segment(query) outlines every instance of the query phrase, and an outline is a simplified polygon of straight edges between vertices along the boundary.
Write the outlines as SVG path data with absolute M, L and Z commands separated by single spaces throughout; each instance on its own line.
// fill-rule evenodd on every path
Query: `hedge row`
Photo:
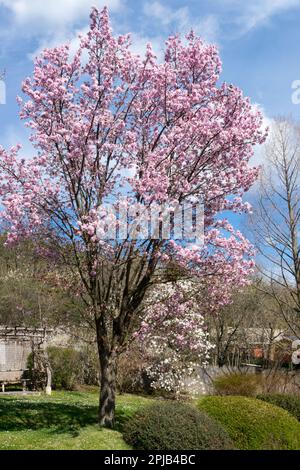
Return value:
M 238 448 L 244 450 L 300 450 L 300 423 L 289 413 L 285 410 L 279 407 L 254 398 L 233 396 L 220 397 L 218 396 L 209 396 L 202 399 L 199 403 L 199 408 L 207 413 L 222 424 Z
M 177 402 L 167 401 L 150 405 L 137 411 L 125 424 L 123 431 L 124 440 L 134 448 L 141 450 L 209 450 L 233 449 L 252 450 L 300 450 L 300 423 L 287 411 L 277 406 L 254 398 L 234 396 L 209 396 L 200 400 L 197 407 L 192 405 Z
M 282 394 L 278 393 L 276 394 L 262 394 L 257 396 L 257 398 L 264 401 L 280 407 L 284 409 L 294 416 L 300 422 L 300 395 L 296 395 Z

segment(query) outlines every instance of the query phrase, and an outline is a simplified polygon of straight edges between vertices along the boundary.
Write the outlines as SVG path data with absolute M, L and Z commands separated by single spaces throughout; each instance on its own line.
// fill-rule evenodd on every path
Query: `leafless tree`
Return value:
M 284 318 L 294 335 L 299 337 L 300 333 L 300 127 L 294 122 L 288 119 L 280 118 L 275 121 L 271 129 L 270 137 L 265 150 L 265 160 L 259 183 L 258 199 L 252 220 L 252 226 L 255 237 L 255 242 L 260 254 L 261 269 L 265 277 L 269 280 L 270 286 L 269 293 L 276 301 Z

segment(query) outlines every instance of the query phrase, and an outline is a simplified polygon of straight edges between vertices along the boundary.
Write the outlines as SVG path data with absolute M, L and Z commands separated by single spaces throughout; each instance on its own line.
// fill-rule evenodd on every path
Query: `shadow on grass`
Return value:
M 53 402 L 35 402 L 12 400 L 0 400 L 0 431 L 13 431 L 30 429 L 35 430 L 46 428 L 56 433 L 62 433 L 67 432 L 73 434 L 74 436 L 78 433 L 79 429 L 89 425 L 97 424 L 97 418 L 98 408 L 94 405 L 68 404 Z M 122 431 L 124 424 L 134 413 L 134 409 L 129 410 L 121 405 L 117 407 L 116 411 L 115 430 Z
M 43 428 L 55 428 L 55 432 L 68 432 L 75 433 L 80 428 L 97 423 L 97 406 L 84 406 L 68 404 L 54 403 L 45 403 L 8 400 L 0 403 L 0 431 L 12 431 L 30 429 L 36 430 Z

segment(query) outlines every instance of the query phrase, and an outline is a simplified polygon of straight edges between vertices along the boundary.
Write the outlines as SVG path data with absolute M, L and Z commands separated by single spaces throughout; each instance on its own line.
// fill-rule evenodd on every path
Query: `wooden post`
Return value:
M 52 381 L 52 377 L 51 368 L 49 364 L 48 357 L 46 360 L 46 371 L 47 379 L 46 388 L 45 390 L 47 395 L 51 395 L 52 391 L 52 385 L 51 387 Z
M 48 355 L 46 347 L 46 327 L 44 330 L 44 337 L 43 348 L 45 363 L 46 375 L 47 379 L 45 391 L 47 395 L 51 395 L 52 391 L 52 373 Z

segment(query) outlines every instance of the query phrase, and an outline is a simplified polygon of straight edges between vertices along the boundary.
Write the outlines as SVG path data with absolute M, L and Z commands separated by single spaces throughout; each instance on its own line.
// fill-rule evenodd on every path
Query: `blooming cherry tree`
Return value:
M 205 43 L 192 32 L 182 41 L 177 35 L 166 40 L 164 60 L 160 64 L 149 43 L 143 59 L 130 51 L 130 35 L 115 37 L 110 27 L 107 9 L 100 11 L 94 8 L 91 13 L 89 33 L 81 37 L 79 49 L 72 55 L 68 45 L 44 50 L 36 60 L 32 76 L 23 82 L 24 99 L 19 98 L 21 117 L 31 130 L 31 139 L 37 154 L 24 160 L 18 156 L 19 146 L 7 150 L 0 148 L 2 215 L 7 231 L 7 243 L 13 243 L 24 237 L 31 237 L 44 252 L 62 258 L 80 284 L 77 288 L 95 322 L 101 370 L 99 420 L 102 425 L 112 426 L 114 418 L 116 373 L 118 355 L 138 327 L 137 323 L 143 315 L 143 302 L 148 289 L 168 276 L 168 267 L 174 261 L 186 277 L 190 275 L 206 280 L 208 287 L 207 308 L 212 310 L 229 299 L 231 286 L 244 284 L 253 265 L 251 244 L 218 215 L 223 211 L 248 211 L 248 205 L 242 202 L 242 197 L 256 179 L 258 170 L 249 166 L 254 144 L 262 143 L 266 135 L 261 129 L 262 117 L 237 87 L 219 82 L 221 64 L 216 47 Z M 99 209 L 106 201 L 115 201 L 126 192 L 131 203 L 138 203 L 148 207 L 154 204 L 175 204 L 201 200 L 205 206 L 204 246 L 192 246 L 179 240 L 147 239 L 140 241 L 129 239 L 98 240 L 97 229 Z M 174 318 L 179 312 L 174 308 Z

